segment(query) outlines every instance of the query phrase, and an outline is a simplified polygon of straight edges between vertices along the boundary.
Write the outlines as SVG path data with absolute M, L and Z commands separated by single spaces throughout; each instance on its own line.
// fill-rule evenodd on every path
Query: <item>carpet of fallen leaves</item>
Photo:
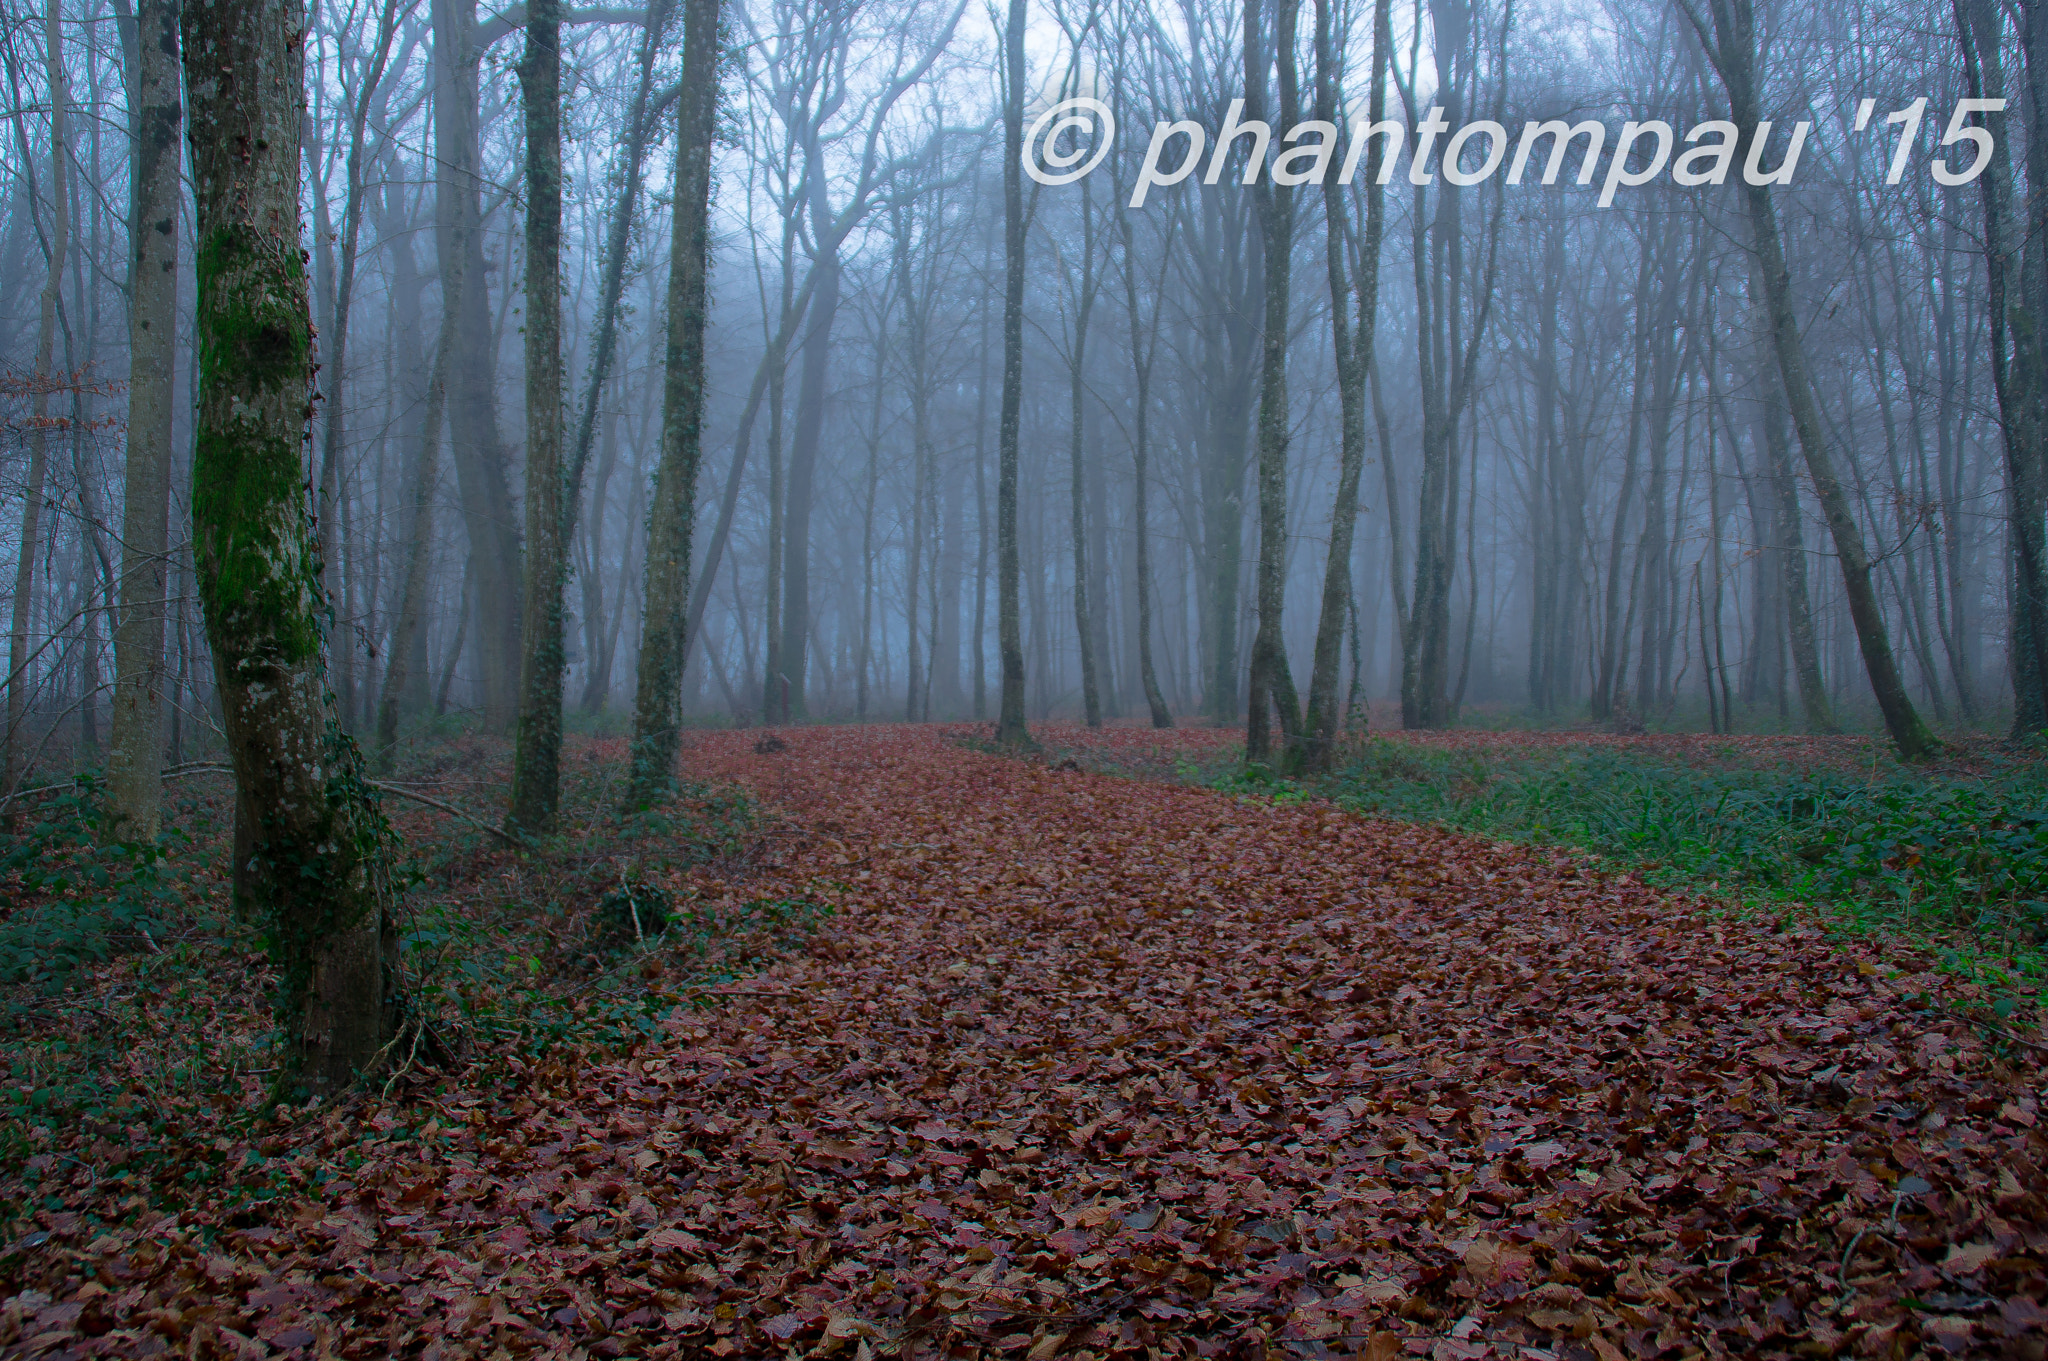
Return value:
M 675 1012 L 661 1039 L 618 1061 L 542 1060 L 396 1105 L 310 1118 L 249 1150 L 290 1192 L 224 1219 L 198 1209 L 94 1236 L 65 1213 L 10 1250 L 0 1349 L 23 1355 L 372 1356 L 1334 1356 L 1470 1358 L 2043 1354 L 2048 1247 L 2041 1047 L 1959 1018 L 1970 992 L 1879 946 L 1736 920 L 1562 857 L 1296 803 L 1282 806 L 977 752 L 938 729 L 785 730 L 782 750 L 756 754 L 747 732 L 702 737 L 684 758 L 694 774 L 739 779 L 804 829 L 762 873 L 837 912 L 807 947 L 703 1008 Z

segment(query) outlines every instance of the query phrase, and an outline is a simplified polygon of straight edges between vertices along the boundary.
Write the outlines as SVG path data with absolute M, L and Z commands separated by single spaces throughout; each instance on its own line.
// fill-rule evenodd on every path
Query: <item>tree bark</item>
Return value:
M 1074 578 L 1074 608 L 1081 672 L 1085 726 L 1100 728 L 1103 714 L 1098 671 L 1099 658 L 1090 595 L 1091 578 L 1086 530 L 1085 443 L 1085 361 L 1087 334 L 1098 285 L 1094 255 L 1095 249 L 1092 201 L 1086 179 L 1080 185 L 1083 231 L 1081 269 L 1069 363 L 1069 500 Z M 1092 608 L 1100 609 L 1104 602 L 1096 601 Z
M 1010 0 L 1003 46 L 1005 291 L 1003 325 L 1003 373 L 998 435 L 997 524 L 999 641 L 1002 671 L 997 742 L 1016 748 L 1032 744 L 1025 723 L 1025 668 L 1021 633 L 1018 509 L 1019 436 L 1022 392 L 1022 332 L 1026 223 L 1021 183 L 1022 123 L 1025 97 L 1025 62 L 1026 0 Z
M 609 485 L 617 465 L 619 441 L 619 417 L 615 411 L 604 414 L 591 493 L 592 517 L 580 535 L 582 563 L 578 572 L 584 642 L 585 681 L 579 707 L 588 714 L 601 713 L 609 696 L 612 659 L 611 632 L 607 627 L 607 616 L 617 618 L 616 602 L 626 594 L 627 584 L 623 561 L 613 608 L 607 611 L 601 550 L 605 541 Z
M 46 485 L 50 392 L 57 385 L 52 369 L 63 273 L 71 233 L 66 166 L 68 155 L 67 113 L 61 43 L 59 0 L 48 0 L 45 28 L 45 77 L 51 93 L 51 161 L 50 228 L 45 243 L 47 270 L 42 291 L 32 384 L 29 456 L 18 560 L 11 609 L 4 792 L 13 793 L 26 777 L 28 699 L 33 686 L 30 671 L 29 627 L 33 609 L 35 566 L 41 551 L 41 513 Z M 21 145 L 25 162 L 29 150 L 24 133 Z
M 550 833 L 556 824 L 565 656 L 563 630 L 564 598 L 579 515 L 584 474 L 593 445 L 599 405 L 613 361 L 627 250 L 645 148 L 653 64 L 667 10 L 659 0 L 649 6 L 614 210 L 608 228 L 591 364 L 578 420 L 565 463 L 560 298 L 561 204 L 561 113 L 560 32 L 563 15 L 559 0 L 533 0 L 527 7 L 528 49 L 518 71 L 526 107 L 528 210 L 526 242 L 527 497 L 520 700 L 508 828 L 535 833 Z
M 455 328 L 444 323 L 427 395 L 427 406 L 407 509 L 404 561 L 401 590 L 376 717 L 375 760 L 388 772 L 395 757 L 399 719 L 416 664 L 424 671 L 424 650 L 419 644 L 424 635 L 432 544 L 432 497 L 439 478 L 439 452 L 445 416 L 449 352 L 454 342 Z M 459 304 L 460 274 L 444 284 L 444 307 Z M 466 590 L 458 600 L 458 613 L 467 613 Z
M 341 481 L 346 433 L 346 381 L 347 353 L 361 226 L 365 209 L 362 162 L 369 110 L 383 77 L 397 23 L 396 3 L 385 0 L 376 36 L 376 47 L 347 113 L 349 128 L 344 170 L 343 215 L 338 262 L 333 256 L 333 237 L 326 199 L 319 186 L 314 192 L 322 291 L 328 310 L 321 360 L 325 373 L 323 442 L 319 474 L 318 537 L 324 586 L 331 601 L 346 606 L 345 519 L 348 509 Z M 357 716 L 356 649 L 353 612 L 342 607 L 334 640 L 339 646 L 333 658 L 343 724 L 352 728 Z M 309 155 L 317 151 L 317 143 L 308 147 Z
M 709 256 L 708 220 L 718 93 L 719 0 L 684 0 L 683 93 L 679 99 L 661 448 L 649 518 L 642 630 L 627 799 L 628 808 L 648 808 L 673 788 L 682 720 L 682 686 L 686 656 L 691 547 L 704 399 L 704 344 Z
M 1270 725 L 1276 710 L 1288 761 L 1292 761 L 1301 726 L 1300 707 L 1284 653 L 1283 619 L 1286 552 L 1288 401 L 1286 362 L 1291 281 L 1293 188 L 1273 178 L 1270 170 L 1253 186 L 1263 233 L 1264 299 L 1262 360 L 1257 428 L 1257 478 L 1260 533 L 1256 588 L 1258 621 L 1250 658 L 1246 744 L 1246 762 L 1269 762 L 1274 754 Z M 1265 72 L 1269 63 L 1277 70 L 1280 127 L 1292 128 L 1301 120 L 1294 48 L 1298 0 L 1278 0 L 1270 58 L 1261 29 L 1260 0 L 1244 0 L 1242 18 L 1246 72 L 1246 116 L 1256 118 L 1263 112 Z
M 484 725 L 491 732 L 509 732 L 516 719 L 521 661 L 520 643 L 522 551 L 496 412 L 494 328 L 491 323 L 481 225 L 478 108 L 478 63 L 481 51 L 475 29 L 474 0 L 431 0 L 434 35 L 434 107 L 437 258 L 445 291 L 453 273 L 461 274 L 460 311 L 444 313 L 444 324 L 457 328 L 447 376 L 448 434 L 463 518 L 478 576 L 474 597 Z
M 1742 187 L 1770 321 L 1771 337 L 1795 431 L 1834 543 L 1864 664 L 1890 736 L 1904 760 L 1921 760 L 1933 755 L 1940 747 L 1915 710 L 1900 677 L 1871 579 L 1871 564 L 1863 537 L 1825 439 L 1805 357 L 1803 336 L 1792 298 L 1791 283 L 1769 185 L 1748 184 Z M 1711 0 L 1712 32 L 1688 8 L 1687 13 L 1715 65 L 1730 102 L 1732 120 L 1749 139 L 1759 135 L 1762 120 L 1752 0 Z
M 200 399 L 196 422 L 193 513 L 197 574 L 242 819 L 254 851 L 243 883 L 258 900 L 280 968 L 278 997 L 293 1069 L 318 1093 L 337 1092 L 373 1062 L 394 1029 L 395 1011 L 389 992 L 397 944 L 388 913 L 387 828 L 355 747 L 328 714 L 321 626 L 325 611 L 302 468 L 311 409 L 312 336 L 301 241 L 299 136 L 304 95 L 303 12 L 295 0 L 190 0 L 183 12 L 184 61 L 191 102 Z
M 1176 723 L 1159 684 L 1152 643 L 1153 615 L 1149 513 L 1149 426 L 1152 378 L 1159 344 L 1159 310 L 1163 302 L 1166 264 L 1170 261 L 1178 216 L 1169 217 L 1160 251 L 1161 271 L 1154 286 L 1152 315 L 1142 327 L 1138 291 L 1138 268 L 1131 217 L 1120 185 L 1113 187 L 1113 207 L 1122 240 L 1124 260 L 1123 279 L 1135 382 L 1133 434 L 1135 563 L 1139 675 L 1153 729 L 1172 729 Z
M 1838 731 L 1821 672 L 1810 595 L 1798 479 L 1784 431 L 1782 409 L 1767 398 L 1762 414 L 1761 442 L 1766 458 L 1775 523 L 1771 528 L 1776 547 L 1777 573 L 1793 667 L 1807 731 L 1824 734 Z M 1781 385 L 1766 383 L 1773 398 L 1782 395 Z
M 564 657 L 562 618 L 567 572 L 567 502 L 563 450 L 560 266 L 562 216 L 560 0 L 529 0 L 526 51 L 517 71 L 525 106 L 527 217 L 525 234 L 526 514 L 521 686 L 507 830 L 532 835 L 550 834 L 556 826 Z
M 1302 765 L 1313 773 L 1329 768 L 1340 718 L 1337 691 L 1341 644 L 1348 613 L 1354 615 L 1351 564 L 1365 451 L 1365 377 L 1374 361 L 1380 248 L 1384 225 L 1384 192 L 1378 178 L 1385 152 L 1384 138 L 1373 138 L 1368 149 L 1365 173 L 1367 211 L 1355 297 L 1356 330 L 1346 315 L 1355 304 L 1346 270 L 1346 243 L 1350 230 L 1343 187 L 1324 183 L 1327 273 L 1331 297 L 1331 321 L 1340 411 L 1340 464 L 1309 691 Z M 1334 38 L 1330 0 L 1316 0 L 1316 118 L 1336 125 L 1342 117 L 1341 66 Z M 1391 0 L 1375 0 L 1368 121 L 1375 124 L 1385 117 L 1385 68 L 1391 44 Z
M 841 297 L 841 267 L 836 240 L 820 243 L 814 270 L 818 280 L 807 316 L 808 330 L 801 348 L 801 368 L 783 505 L 782 603 L 776 658 L 781 673 L 768 681 L 772 689 L 779 686 L 774 707 L 780 722 L 793 722 L 807 717 L 806 674 L 811 623 L 809 605 L 810 526 L 831 356 L 831 335 Z M 822 177 L 822 160 L 815 173 Z
M 130 375 L 119 614 L 114 637 L 116 680 L 108 771 L 111 831 L 117 839 L 151 841 L 160 829 L 165 620 L 168 589 L 168 509 L 175 401 L 175 325 L 182 102 L 179 81 L 179 0 L 143 0 L 139 7 L 136 76 L 133 88 L 130 236 Z
M 2041 330 L 2048 317 L 2048 246 L 2038 236 L 2048 225 L 2048 197 L 2039 188 L 2048 165 L 2048 149 L 2034 144 L 2048 129 L 2048 111 L 2037 106 L 2048 78 L 2048 5 L 2029 0 L 2019 6 L 2025 68 L 2029 187 L 2027 221 L 2017 240 L 2013 218 L 2013 172 L 2003 112 L 1979 115 L 1975 121 L 1991 129 L 1995 147 L 1979 181 L 1988 276 L 1992 374 L 1998 403 L 2006 475 L 2013 581 L 2009 664 L 2014 693 L 2013 736 L 2048 732 L 2048 525 L 2048 349 Z M 1971 97 L 2003 99 L 2002 18 L 1995 0 L 1955 0 L 1955 17 Z

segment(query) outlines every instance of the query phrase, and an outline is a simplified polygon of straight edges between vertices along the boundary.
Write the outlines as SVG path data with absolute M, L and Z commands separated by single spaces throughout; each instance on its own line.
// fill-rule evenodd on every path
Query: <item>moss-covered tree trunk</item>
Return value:
M 567 564 L 564 528 L 562 373 L 560 285 L 561 216 L 560 0 L 530 0 L 524 57 L 517 70 L 525 104 L 527 216 L 526 226 L 525 337 L 527 450 L 526 461 L 526 546 L 521 684 L 508 827 L 533 834 L 551 833 L 556 822 L 563 680 L 563 602 Z
M 266 922 L 280 970 L 279 1002 L 294 1068 L 314 1091 L 337 1091 L 371 1063 L 391 1033 L 390 960 L 396 945 L 385 914 L 387 832 L 354 745 L 339 731 L 325 687 L 323 627 L 327 614 L 309 512 L 305 463 L 310 415 L 312 340 L 299 218 L 304 12 L 297 0 L 185 0 L 183 26 L 196 208 L 196 333 L 199 373 L 192 508 L 197 576 L 242 816 L 253 852 L 240 883 Z
M 711 156 L 716 122 L 719 0 L 685 0 L 682 93 L 678 100 L 677 152 L 666 343 L 662 440 L 649 517 L 642 631 L 627 800 L 629 808 L 645 808 L 672 788 L 679 742 L 696 479 L 701 455 Z
M 134 107 L 130 225 L 130 381 L 119 614 L 114 635 L 116 678 L 108 775 L 113 832 L 116 836 L 148 840 L 159 830 L 169 482 L 173 433 L 181 103 L 178 63 L 178 5 L 176 0 L 144 0 L 139 7 Z

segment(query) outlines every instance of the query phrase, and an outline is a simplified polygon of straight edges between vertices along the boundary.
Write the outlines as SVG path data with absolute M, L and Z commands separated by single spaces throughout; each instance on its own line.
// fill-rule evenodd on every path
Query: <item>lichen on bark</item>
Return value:
M 322 648 L 328 604 L 321 583 L 305 461 L 312 397 L 313 336 L 300 240 L 298 131 L 303 115 L 303 12 L 296 0 L 188 0 L 183 15 L 198 250 L 195 265 L 199 400 L 195 434 L 193 510 L 196 572 L 238 795 L 237 896 L 263 924 L 279 971 L 277 1004 L 290 1058 L 286 1084 L 335 1092 L 373 1064 L 393 1029 L 396 944 L 389 909 L 389 831 L 355 746 L 335 721 Z

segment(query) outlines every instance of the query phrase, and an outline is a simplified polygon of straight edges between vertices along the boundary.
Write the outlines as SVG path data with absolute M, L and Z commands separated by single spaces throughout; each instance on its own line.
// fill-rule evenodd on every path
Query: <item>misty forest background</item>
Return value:
M 1377 205 L 1368 172 L 1329 194 L 1190 180 L 1123 206 L 1154 119 L 1194 118 L 1214 133 L 1235 97 L 1284 126 L 1328 95 L 1358 118 L 1384 61 L 1383 117 L 1570 121 L 1728 117 L 1728 91 L 1685 7 L 1398 0 L 1376 45 L 1370 4 L 1276 14 L 1214 1 L 1054 0 L 1029 11 L 1022 118 L 1075 91 L 1110 101 L 1123 131 L 1103 167 L 1076 185 L 1019 188 L 1025 217 L 1016 546 L 1027 715 L 1244 722 L 1256 674 L 1261 549 L 1276 553 L 1286 699 L 1307 693 L 1325 614 L 1334 506 L 1354 527 L 1330 639 L 1342 724 L 1595 723 L 1744 732 L 1876 726 L 1878 714 L 1826 504 L 1802 455 L 1740 183 L 1685 189 L 1664 175 L 1599 209 L 1574 152 L 1556 186 L 1409 184 L 1406 155 Z M 993 718 L 999 683 L 998 431 L 1004 363 L 1004 15 L 963 0 L 749 0 L 721 14 L 701 471 L 696 481 L 682 711 L 704 722 Z M 369 748 L 467 719 L 509 734 L 519 712 L 529 507 L 528 138 L 521 91 L 523 7 L 495 13 L 459 0 L 319 0 L 307 17 L 302 201 L 319 369 L 304 455 L 326 592 L 333 712 Z M 2011 327 L 1994 326 L 1983 183 L 1945 188 L 1928 169 L 1952 107 L 2027 54 L 1988 5 L 1989 51 L 1965 50 L 1970 6 L 1765 3 L 1754 16 L 1759 110 L 1778 125 L 1813 119 L 1794 183 L 1771 188 L 1812 399 L 1910 704 L 1942 730 L 1999 728 L 2040 718 L 2014 643 L 2042 507 L 1998 387 Z M 0 349 L 8 375 L 0 481 L 0 557 L 9 563 L 8 792 L 107 759 L 121 615 L 162 610 L 162 765 L 218 759 L 222 743 L 191 551 L 193 213 L 187 177 L 168 216 L 138 223 L 136 149 L 149 139 L 139 23 L 127 0 L 60 0 L 4 14 Z M 661 424 L 683 15 L 661 0 L 646 9 L 561 9 L 560 449 L 571 504 L 563 624 L 566 709 L 604 724 L 632 706 Z M 132 243 L 157 233 L 176 249 L 167 453 L 168 531 L 141 590 L 132 532 Z M 2028 104 L 1996 122 L 2008 218 L 2031 224 Z M 1260 534 L 1263 380 L 1279 364 L 1280 533 Z M 1928 111 L 1901 182 L 1885 183 L 1897 132 L 1882 117 L 1925 96 Z M 1356 515 L 1345 516 L 1345 364 L 1358 394 Z M 1860 98 L 1875 99 L 1875 129 L 1848 131 Z M 1288 27 L 1294 61 L 1275 63 L 1274 24 Z M 1332 289 L 1351 327 L 1333 343 Z

